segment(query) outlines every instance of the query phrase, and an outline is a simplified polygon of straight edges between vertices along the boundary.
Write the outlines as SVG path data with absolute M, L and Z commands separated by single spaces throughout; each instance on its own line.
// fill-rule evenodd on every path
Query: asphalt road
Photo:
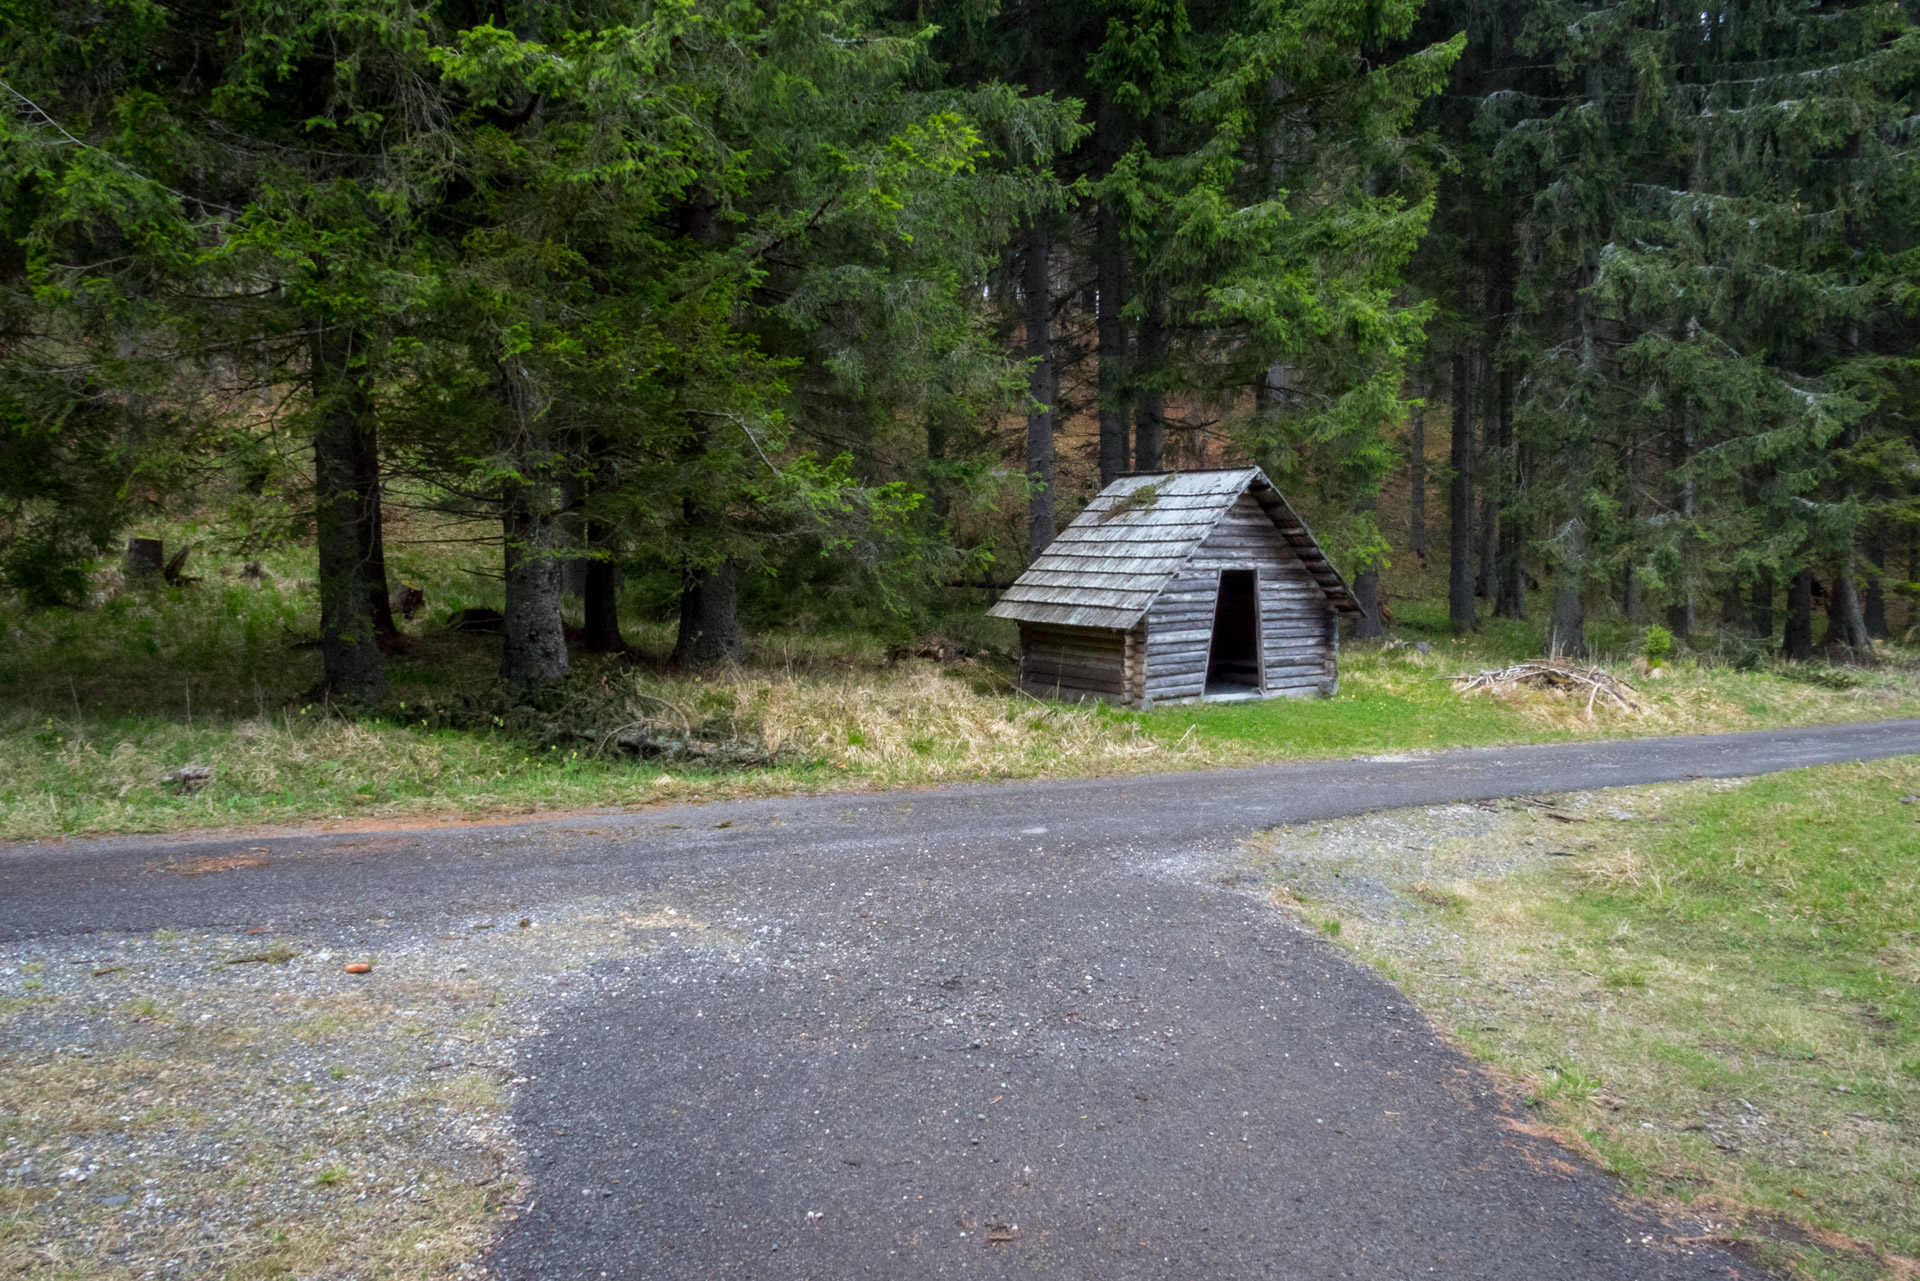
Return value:
M 687 943 L 599 977 L 591 999 L 556 1000 L 523 1050 L 514 1124 L 531 1155 L 534 1190 L 491 1260 L 502 1278 L 750 1278 L 1696 1278 L 1760 1275 L 1697 1237 L 1697 1226 L 1661 1220 L 1526 1127 L 1526 1117 L 1387 985 L 1244 887 L 1233 846 L 1253 829 L 1388 808 L 1782 769 L 1920 752 L 1920 720 L 1783 732 L 1487 750 L 1205 773 L 694 806 L 498 827 L 27 845 L 0 850 L 0 939 L 172 928 L 302 928 L 516 910 L 537 914 L 643 889 L 688 922 Z M 217 877 L 154 876 L 168 861 L 233 855 L 261 865 Z

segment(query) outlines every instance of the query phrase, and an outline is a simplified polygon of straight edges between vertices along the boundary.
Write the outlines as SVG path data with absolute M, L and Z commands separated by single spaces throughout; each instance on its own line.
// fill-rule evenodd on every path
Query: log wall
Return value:
M 1136 697 L 1137 686 L 1128 688 L 1128 634 L 1116 629 L 1069 627 L 1024 622 L 1020 624 L 1021 650 L 1019 677 L 1021 688 L 1037 697 L 1078 701 L 1092 699 L 1126 703 Z
M 1265 694 L 1269 697 L 1332 694 L 1337 687 L 1337 618 L 1321 587 L 1274 527 L 1273 521 L 1250 495 L 1241 496 L 1158 596 L 1147 613 L 1143 694 L 1149 705 L 1198 699 L 1203 695 L 1221 569 L 1257 569 L 1261 609 L 1261 643 Z

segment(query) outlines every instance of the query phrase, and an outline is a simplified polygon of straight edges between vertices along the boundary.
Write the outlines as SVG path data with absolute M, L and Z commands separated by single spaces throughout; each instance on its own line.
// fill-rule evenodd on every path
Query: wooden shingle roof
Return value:
M 1358 613 L 1357 602 L 1308 529 L 1258 467 L 1134 475 L 1121 476 L 1103 490 L 988 611 L 991 616 L 1038 623 L 1124 629 L 1137 625 L 1166 584 L 1244 492 L 1252 495 L 1328 597 L 1329 604 L 1342 612 Z

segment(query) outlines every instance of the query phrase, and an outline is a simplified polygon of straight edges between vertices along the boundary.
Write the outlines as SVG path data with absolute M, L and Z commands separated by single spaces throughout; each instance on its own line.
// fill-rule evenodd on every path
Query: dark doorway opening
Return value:
M 1228 570 L 1221 573 L 1212 634 L 1205 690 L 1207 696 L 1256 693 L 1261 686 L 1257 576 L 1255 571 Z

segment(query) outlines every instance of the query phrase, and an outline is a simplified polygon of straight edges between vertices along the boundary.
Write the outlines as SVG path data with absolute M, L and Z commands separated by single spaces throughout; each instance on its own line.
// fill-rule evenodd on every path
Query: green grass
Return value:
M 391 664 L 393 699 L 378 718 L 349 721 L 303 697 L 319 678 L 318 654 L 301 643 L 315 625 L 303 555 L 296 549 L 266 558 L 264 581 L 210 557 L 194 564 L 200 584 L 114 594 L 81 611 L 0 612 L 0 839 L 340 819 L 458 818 L 685 799 L 1007 778 L 1138 772 L 1607 735 L 1751 728 L 1920 713 L 1920 683 L 1904 665 L 1818 684 L 1784 670 L 1743 671 L 1681 659 L 1652 680 L 1629 670 L 1645 629 L 1596 621 L 1594 643 L 1645 695 L 1646 713 L 1628 718 L 1551 694 L 1461 698 L 1446 678 L 1538 652 L 1540 624 L 1493 619 L 1474 637 L 1446 637 L 1442 612 L 1403 601 L 1397 635 L 1432 649 L 1348 647 L 1337 697 L 1128 711 L 1041 703 L 1011 690 L 1012 630 L 961 599 L 928 621 L 912 649 L 971 653 L 962 663 L 903 658 L 874 631 L 795 625 L 751 634 L 747 666 L 701 679 L 666 673 L 657 660 L 671 649 L 671 623 L 626 620 L 627 636 L 650 661 L 579 657 L 572 694 L 606 714 L 755 738 L 779 749 L 773 768 L 728 771 L 603 757 L 591 745 L 471 712 L 495 678 L 498 639 L 449 633 L 439 623 L 452 609 L 493 602 L 497 584 L 459 567 L 397 553 L 395 577 L 425 584 L 430 605 Z M 187 796 L 162 781 L 187 763 L 213 766 L 214 783 Z
M 1424 885 L 1402 887 L 1408 920 L 1355 907 L 1344 916 L 1343 943 L 1378 964 L 1464 1046 L 1510 1074 L 1540 1117 L 1643 1194 L 1677 1203 L 1749 1240 L 1760 1256 L 1802 1278 L 1908 1276 L 1906 1260 L 1920 1256 L 1920 821 L 1920 758 L 1769 775 L 1741 785 L 1707 782 L 1566 797 L 1554 807 L 1584 822 L 1564 825 L 1524 808 L 1466 836 L 1435 832 L 1429 877 L 1463 869 L 1444 892 L 1457 906 L 1439 907 Z M 1486 875 L 1486 867 L 1517 860 L 1522 870 Z M 1551 846 L 1576 850 L 1573 858 L 1539 858 Z M 1315 921 L 1330 905 L 1306 896 Z

